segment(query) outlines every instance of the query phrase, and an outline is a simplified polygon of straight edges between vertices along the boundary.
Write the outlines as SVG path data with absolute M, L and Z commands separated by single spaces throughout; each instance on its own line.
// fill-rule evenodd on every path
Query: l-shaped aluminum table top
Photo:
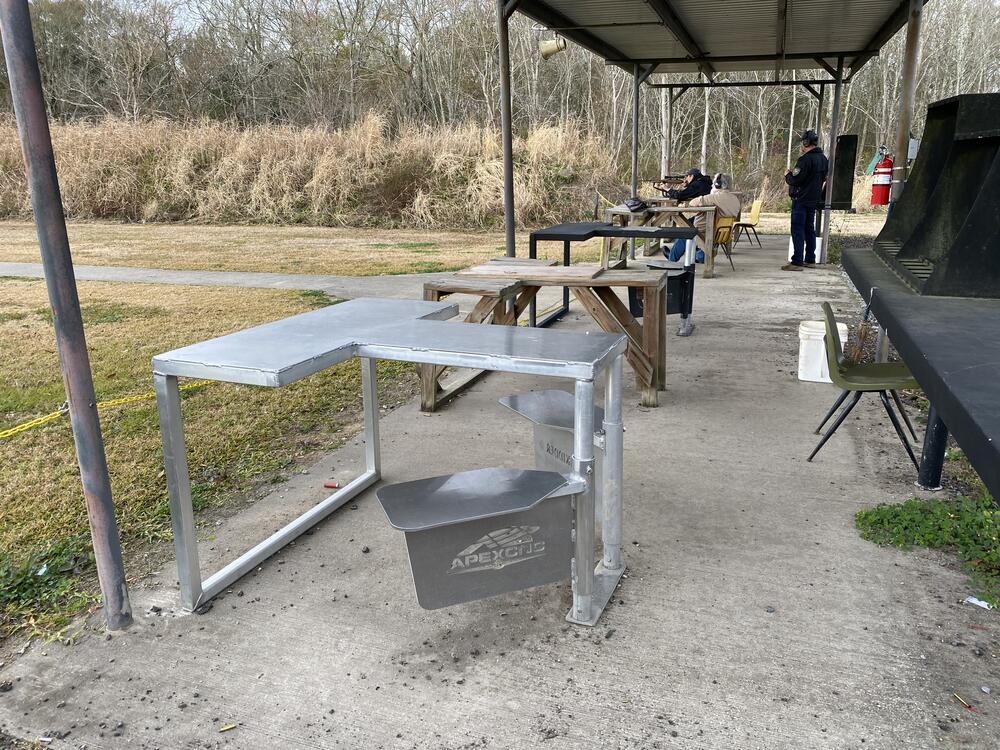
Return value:
M 152 359 L 182 603 L 190 610 L 209 600 L 268 557 L 381 478 L 375 361 L 382 359 L 575 379 L 573 477 L 587 486 L 577 499 L 573 605 L 566 619 L 579 624 L 595 625 L 625 570 L 621 557 L 622 367 L 627 338 L 621 334 L 577 332 L 505 326 L 482 326 L 446 321 L 458 313 L 457 305 L 441 302 L 359 298 L 163 353 Z M 203 581 L 201 577 L 177 377 L 188 377 L 268 387 L 283 386 L 355 357 L 361 358 L 366 469 L 359 477 Z M 613 470 L 605 472 L 605 511 L 603 523 L 603 559 L 594 567 L 594 380 L 607 370 L 603 429 L 606 454 Z

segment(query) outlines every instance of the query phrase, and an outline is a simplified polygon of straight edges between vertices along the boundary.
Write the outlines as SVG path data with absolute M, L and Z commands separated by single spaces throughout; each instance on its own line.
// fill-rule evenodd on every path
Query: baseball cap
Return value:
M 685 172 L 685 175 L 690 176 L 701 176 L 702 174 L 699 168 L 691 168 Z

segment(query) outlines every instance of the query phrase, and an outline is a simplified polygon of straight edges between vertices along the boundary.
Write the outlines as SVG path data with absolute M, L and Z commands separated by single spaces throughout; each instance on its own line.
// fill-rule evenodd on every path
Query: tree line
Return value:
M 52 118 L 61 121 L 120 119 L 136 122 L 161 118 L 183 121 L 220 121 L 247 126 L 270 124 L 345 128 L 375 111 L 393 127 L 416 123 L 431 126 L 463 124 L 496 125 L 499 121 L 499 80 L 494 2 L 486 0 L 34 0 L 32 14 L 46 95 Z M 789 134 L 816 123 L 816 101 L 802 89 L 778 88 L 692 90 L 678 100 L 674 112 L 674 164 L 731 172 L 748 187 L 777 182 L 789 155 Z M 571 121 L 587 135 L 602 138 L 621 165 L 626 165 L 631 133 L 631 76 L 571 43 L 566 51 L 544 62 L 536 51 L 541 32 L 516 13 L 510 29 L 515 128 L 524 136 L 539 127 Z M 996 91 L 1000 86 L 1000 0 L 935 0 L 924 8 L 917 128 L 927 102 L 960 93 Z M 893 146 L 904 35 L 901 31 L 845 90 L 841 131 L 860 135 L 859 169 L 883 142 Z M 660 170 L 661 94 L 645 88 L 642 98 L 641 132 L 643 177 L 654 177 Z M 0 108 L 10 108 L 6 79 L 0 76 Z M 730 79 L 768 78 L 771 72 L 731 74 Z M 674 82 L 695 80 L 695 76 L 674 76 Z

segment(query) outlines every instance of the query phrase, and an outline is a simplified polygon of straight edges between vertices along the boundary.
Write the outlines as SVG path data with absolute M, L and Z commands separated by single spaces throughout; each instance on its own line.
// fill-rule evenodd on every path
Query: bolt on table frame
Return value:
M 624 336 L 503 327 L 489 327 L 442 321 L 457 314 L 456 305 L 421 301 L 357 299 L 157 355 L 153 364 L 182 605 L 190 611 L 205 603 L 284 546 L 381 478 L 375 363 L 379 359 L 560 377 L 574 380 L 574 448 L 572 480 L 586 486 L 576 499 L 574 554 L 570 571 L 574 599 L 567 620 L 576 624 L 595 625 L 624 573 L 621 539 L 623 458 L 622 400 Z M 178 382 L 180 376 L 279 388 L 356 356 L 361 359 L 364 424 L 365 470 L 355 479 L 209 577 L 201 577 Z M 604 476 L 603 557 L 595 567 L 594 420 L 594 383 L 607 372 L 603 431 L 607 455 Z

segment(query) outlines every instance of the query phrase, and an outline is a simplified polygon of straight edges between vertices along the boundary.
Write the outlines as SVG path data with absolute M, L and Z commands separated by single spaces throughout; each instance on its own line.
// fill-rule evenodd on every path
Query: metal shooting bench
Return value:
M 195 609 L 381 478 L 375 362 L 379 359 L 557 377 L 574 380 L 572 470 L 569 474 L 542 470 L 485 469 L 379 488 L 379 498 L 391 523 L 405 532 L 419 601 L 427 608 L 471 600 L 559 579 L 572 581 L 573 605 L 566 619 L 577 624 L 595 625 L 625 570 L 621 555 L 622 373 L 626 336 L 448 322 L 458 309 L 450 303 L 361 298 L 185 347 L 154 357 L 153 367 L 182 603 L 186 609 Z M 177 378 L 188 377 L 268 387 L 282 387 L 354 357 L 361 359 L 366 469 L 361 475 L 203 581 L 201 573 Z M 594 383 L 606 373 L 603 432 L 605 442 L 603 558 L 595 567 Z

